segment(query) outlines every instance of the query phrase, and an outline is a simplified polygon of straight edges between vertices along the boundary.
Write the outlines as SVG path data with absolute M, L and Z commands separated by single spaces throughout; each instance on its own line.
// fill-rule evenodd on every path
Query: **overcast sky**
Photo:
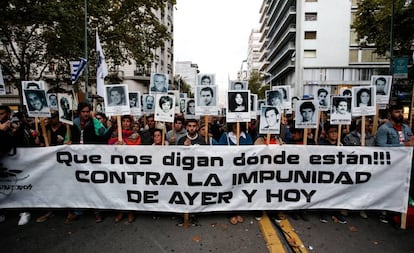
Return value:
M 240 68 L 242 61 L 247 58 L 247 54 L 248 40 L 251 30 L 259 26 L 259 10 L 263 0 L 177 0 L 176 8 L 174 12 L 174 61 L 191 61 L 197 64 L 201 73 L 216 73 L 216 82 L 222 86 L 227 87 L 228 75 L 232 79 L 236 79 L 237 72 Z

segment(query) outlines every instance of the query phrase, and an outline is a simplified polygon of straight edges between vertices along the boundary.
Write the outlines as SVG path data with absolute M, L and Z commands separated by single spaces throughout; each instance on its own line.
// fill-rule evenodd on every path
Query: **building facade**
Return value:
M 368 84 L 372 75 L 388 73 L 389 65 L 389 59 L 385 57 L 380 57 L 373 52 L 374 48 L 366 46 L 363 41 L 357 41 L 356 32 L 351 28 L 358 5 L 358 0 L 332 0 L 328 1 L 316 0 L 264 0 L 260 10 L 261 54 L 259 71 L 270 74 L 270 81 L 272 85 L 290 85 L 295 88 L 295 96 L 301 96 L 310 94 L 313 85 L 355 85 Z

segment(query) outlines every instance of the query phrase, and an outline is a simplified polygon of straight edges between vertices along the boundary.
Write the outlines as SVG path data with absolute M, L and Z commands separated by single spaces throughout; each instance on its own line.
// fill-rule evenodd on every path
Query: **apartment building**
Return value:
M 380 57 L 373 52 L 375 48 L 369 47 L 362 41 L 358 41 L 355 31 L 351 28 L 358 5 L 358 0 L 264 0 L 260 10 L 260 30 L 261 34 L 260 63 L 259 71 L 271 74 L 269 82 L 273 85 L 290 85 L 295 88 L 295 96 L 310 94 L 313 85 L 353 85 L 368 84 L 371 76 L 375 74 L 387 73 L 389 66 L 389 59 L 385 57 Z

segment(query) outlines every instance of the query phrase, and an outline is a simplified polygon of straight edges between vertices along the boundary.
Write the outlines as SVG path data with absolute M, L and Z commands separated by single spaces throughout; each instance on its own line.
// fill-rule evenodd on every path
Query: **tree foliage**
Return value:
M 250 77 L 248 82 L 249 84 L 249 88 L 252 93 L 258 95 L 258 99 L 264 99 L 265 97 L 265 91 L 269 89 L 269 86 L 267 85 L 263 85 L 263 81 L 264 82 L 266 78 L 260 72 L 256 71 L 253 71 L 250 73 Z
M 394 51 L 397 56 L 411 55 L 413 48 L 412 46 L 414 41 L 414 17 L 414 1 L 410 0 L 362 0 L 359 4 L 355 21 L 353 26 L 358 34 L 358 40 L 366 40 L 368 44 L 373 43 L 375 44 L 376 52 L 381 55 L 386 55 L 390 48 L 390 36 L 392 9 L 392 4 L 394 1 L 394 24 L 393 28 L 394 32 Z
M 2 12 L 0 16 L 0 64 L 6 77 L 18 84 L 21 80 L 40 79 L 47 68 L 53 64 L 55 68 L 56 74 L 69 74 L 69 68 L 68 61 L 77 59 L 84 56 L 84 16 L 85 10 L 84 6 L 85 0 L 1 0 L 0 5 Z M 95 31 L 98 30 L 108 64 L 117 64 L 128 63 L 132 58 L 140 64 L 145 65 L 152 61 L 152 50 L 163 46 L 165 41 L 171 38 L 166 27 L 160 23 L 155 14 L 156 10 L 163 10 L 167 3 L 175 4 L 175 0 L 87 0 L 88 26 L 88 52 L 89 68 L 94 70 L 95 62 Z

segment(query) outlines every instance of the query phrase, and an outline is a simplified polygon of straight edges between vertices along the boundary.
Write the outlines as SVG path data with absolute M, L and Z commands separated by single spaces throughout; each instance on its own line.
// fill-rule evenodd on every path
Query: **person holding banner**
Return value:
M 387 147 L 412 146 L 414 146 L 414 137 L 412 131 L 408 125 L 403 123 L 404 119 L 403 114 L 403 107 L 401 104 L 392 105 L 389 109 L 389 120 L 380 126 L 377 131 L 376 136 L 376 146 Z M 411 170 L 410 184 L 409 197 L 413 198 L 414 194 L 414 179 L 413 170 Z M 380 216 L 380 221 L 384 223 L 388 223 L 387 213 L 383 210 Z
M 386 147 L 411 146 L 414 146 L 414 139 L 413 134 L 409 126 L 403 123 L 404 120 L 403 115 L 403 107 L 401 104 L 397 104 L 390 107 L 389 112 L 389 120 L 378 128 L 376 135 L 376 142 L 377 146 Z
M 141 138 L 138 132 L 133 131 L 132 128 L 132 117 L 128 115 L 123 115 L 121 118 L 122 133 L 122 137 L 120 139 L 118 136 L 118 129 L 114 129 L 113 134 L 111 139 L 109 139 L 108 144 L 113 145 L 140 145 L 141 143 Z M 119 212 L 114 219 L 115 223 L 119 223 L 123 218 L 124 216 L 124 212 Z M 133 212 L 128 212 L 128 217 L 126 222 L 131 223 L 135 221 L 135 216 Z
M 186 124 L 186 128 L 187 132 L 186 136 L 181 137 L 178 141 L 177 145 L 191 146 L 194 145 L 206 145 L 206 143 L 202 137 L 198 134 L 198 121 L 195 119 L 187 119 Z M 195 225 L 196 225 L 197 221 L 197 220 L 194 215 L 191 215 L 189 220 L 190 224 Z M 183 216 L 183 218 L 179 222 L 176 226 L 184 226 L 185 221 Z
M 338 145 L 338 126 L 336 125 L 332 125 L 328 122 L 327 121 L 324 125 L 324 129 L 326 133 L 326 138 L 324 139 L 319 140 L 318 143 L 320 145 L 330 145 L 334 146 Z M 347 222 L 346 218 L 338 211 L 333 211 L 331 214 L 333 220 L 341 224 L 346 224 Z M 325 213 L 322 212 L 320 215 L 320 222 L 325 223 L 329 222 L 328 221 L 328 220 Z
M 70 129 L 70 140 L 68 133 L 66 134 L 65 141 L 66 144 L 100 144 L 107 143 L 107 139 L 105 137 L 108 130 L 102 123 L 91 114 L 92 110 L 92 106 L 89 104 L 84 102 L 80 102 L 77 108 L 78 116 L 73 120 L 73 124 Z M 76 220 L 83 212 L 79 210 L 74 210 L 69 212 L 64 224 L 70 224 Z M 95 212 L 95 218 L 97 223 L 102 222 L 103 218 L 99 212 Z
M 164 144 L 162 142 L 162 137 L 163 131 L 161 129 L 157 128 L 155 128 L 153 134 L 153 141 L 152 145 L 158 145 L 163 146 L 161 145 L 167 145 L 169 144 L 168 141 L 165 141 Z
M 187 132 L 187 131 L 184 127 L 184 118 L 180 117 L 175 117 L 174 120 L 174 125 L 172 129 L 167 132 L 166 137 L 168 141 L 171 145 L 175 145 L 177 144 L 179 139 L 182 137 L 186 136 Z
M 196 145 L 206 145 L 206 143 L 203 138 L 200 137 L 198 133 L 198 121 L 195 119 L 187 119 L 186 124 L 186 128 L 187 134 L 179 139 L 177 143 L 177 145 L 183 145 L 187 146 Z

